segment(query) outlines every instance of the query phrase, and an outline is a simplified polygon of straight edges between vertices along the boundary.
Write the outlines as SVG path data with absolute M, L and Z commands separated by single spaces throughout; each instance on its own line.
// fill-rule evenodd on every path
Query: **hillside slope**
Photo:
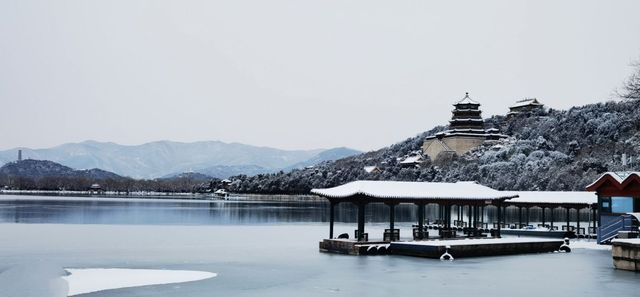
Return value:
M 50 161 L 44 160 L 36 160 L 28 159 L 17 162 L 8 163 L 0 167 L 0 176 L 11 178 L 28 178 L 36 180 L 49 177 L 68 178 L 82 178 L 94 180 L 117 179 L 121 179 L 122 177 L 114 173 L 95 168 L 94 169 L 78 170 Z
M 485 126 L 499 127 L 502 132 L 510 137 L 504 141 L 489 143 L 469 153 L 447 160 L 427 160 L 420 168 L 402 168 L 398 163 L 398 159 L 420 148 L 426 136 L 445 130 L 446 126 L 440 126 L 415 137 L 382 149 L 330 162 L 325 162 L 313 168 L 281 174 L 269 174 L 252 177 L 238 176 L 232 190 L 239 192 L 282 193 L 308 193 L 311 188 L 331 187 L 354 180 L 389 180 L 449 182 L 471 180 L 501 190 L 582 190 L 600 174 L 609 170 L 621 170 L 621 157 L 623 153 L 634 157 L 634 163 L 625 169 L 640 169 L 640 105 L 636 100 L 593 104 L 562 111 L 554 109 L 521 115 L 508 119 L 503 116 L 494 116 L 485 120 Z M 383 172 L 370 174 L 363 170 L 363 166 L 378 166 Z

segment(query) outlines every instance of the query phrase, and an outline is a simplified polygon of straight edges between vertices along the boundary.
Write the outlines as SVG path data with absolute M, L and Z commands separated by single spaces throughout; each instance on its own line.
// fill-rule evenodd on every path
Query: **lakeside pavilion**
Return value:
M 454 237 L 456 229 L 452 228 L 451 221 L 452 207 L 468 208 L 470 226 L 477 226 L 480 220 L 479 211 L 481 207 L 495 207 L 500 222 L 504 221 L 503 207 L 506 200 L 518 197 L 517 193 L 500 191 L 472 182 L 441 183 L 433 182 L 370 181 L 354 181 L 337 187 L 322 189 L 312 189 L 311 193 L 324 197 L 330 201 L 330 216 L 329 239 L 334 238 L 334 232 L 335 206 L 339 203 L 352 203 L 357 206 L 357 229 L 354 236 L 359 241 L 368 241 L 368 236 L 365 232 L 365 207 L 371 203 L 383 203 L 389 207 L 389 229 L 385 230 L 384 241 L 392 241 L 399 240 L 399 229 L 395 229 L 395 207 L 402 203 L 415 204 L 417 214 L 418 224 L 413 233 L 415 239 L 423 239 L 426 232 L 424 224 L 426 204 L 437 204 L 440 208 L 442 227 L 439 235 L 444 238 Z M 494 235 L 500 238 L 501 223 L 498 223 Z
M 413 229 L 413 238 L 418 240 L 428 238 L 428 233 L 425 224 L 425 207 L 429 204 L 439 205 L 438 218 L 435 222 L 438 226 L 440 238 L 456 237 L 456 231 L 463 231 L 468 237 L 478 237 L 485 233 L 490 233 L 495 237 L 500 237 L 502 232 L 507 232 L 506 213 L 508 209 L 517 209 L 518 222 L 513 229 L 509 229 L 510 234 L 515 234 L 512 230 L 516 229 L 518 235 L 535 235 L 564 237 L 571 232 L 576 232 L 569 236 L 595 234 L 598 226 L 598 205 L 597 196 L 592 192 L 500 191 L 472 182 L 441 183 L 425 182 L 372 181 L 355 181 L 337 187 L 322 189 L 314 189 L 310 192 L 323 197 L 330 201 L 329 216 L 329 239 L 334 238 L 335 206 L 340 203 L 353 203 L 357 208 L 357 227 L 354 238 L 358 241 L 368 241 L 368 235 L 365 231 L 365 207 L 371 203 L 383 203 L 389 207 L 389 229 L 384 230 L 383 241 L 397 241 L 400 237 L 399 229 L 395 229 L 395 207 L 402 203 L 416 205 L 417 224 Z M 527 232 L 519 229 L 529 226 L 530 218 L 529 210 L 535 208 L 542 209 L 542 223 L 538 225 L 551 231 L 558 230 L 554 223 L 562 221 L 555 218 L 565 214 L 566 223 L 558 234 Z M 580 227 L 580 213 L 585 211 L 589 213 L 588 231 Z M 489 231 L 489 224 L 483 220 L 489 212 L 492 207 L 498 220 L 491 223 L 493 228 Z M 458 219 L 451 219 L 454 209 Z M 572 209 L 575 214 L 575 220 L 571 220 Z M 571 221 L 575 221 L 576 225 L 572 226 Z

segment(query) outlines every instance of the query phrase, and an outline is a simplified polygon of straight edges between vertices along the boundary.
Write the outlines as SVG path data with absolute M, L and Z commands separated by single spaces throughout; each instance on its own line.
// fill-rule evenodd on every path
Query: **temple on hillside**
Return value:
M 527 99 L 519 100 L 513 105 L 509 107 L 510 111 L 507 115 L 512 116 L 520 113 L 527 112 L 535 111 L 543 108 L 544 106 L 543 104 L 539 102 L 536 98 L 529 98 Z
M 498 129 L 493 128 L 485 129 L 484 125 L 484 121 L 481 116 L 480 103 L 470 98 L 467 92 L 465 97 L 461 100 L 454 104 L 455 109 L 452 112 L 452 118 L 450 121 L 450 129 L 427 137 L 422 148 L 423 154 L 428 155 L 433 161 L 440 153 L 447 153 L 460 155 L 465 153 L 489 140 L 496 140 L 507 137 L 499 133 Z

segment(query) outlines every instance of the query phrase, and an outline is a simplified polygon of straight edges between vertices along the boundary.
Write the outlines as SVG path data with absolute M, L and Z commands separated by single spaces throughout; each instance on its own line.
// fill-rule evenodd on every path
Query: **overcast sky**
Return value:
M 341 145 L 368 151 L 386 146 L 448 121 L 452 105 L 468 91 L 481 104 L 484 116 L 507 113 L 509 104 L 525 97 L 536 97 L 549 107 L 563 109 L 573 106 L 614 99 L 612 93 L 633 70 L 628 64 L 640 57 L 640 1 L 397 1 L 310 1 L 294 0 L 166 1 L 154 0 L 56 1 L 0 0 L 0 150 L 21 146 L 37 148 L 90 139 L 131 145 L 158 140 L 192 141 L 217 140 L 290 149 L 327 148 Z

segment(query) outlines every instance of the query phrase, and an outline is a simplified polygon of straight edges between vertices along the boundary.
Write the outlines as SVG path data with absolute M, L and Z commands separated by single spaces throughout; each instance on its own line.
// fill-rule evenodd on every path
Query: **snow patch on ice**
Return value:
M 201 280 L 216 277 L 216 273 L 201 271 L 171 270 L 133 269 L 99 268 L 89 268 L 85 269 L 64 269 L 71 274 L 63 277 L 67 282 L 69 286 L 68 296 L 72 296 L 82 294 L 113 289 L 152 285 L 166 284 L 187 282 Z

